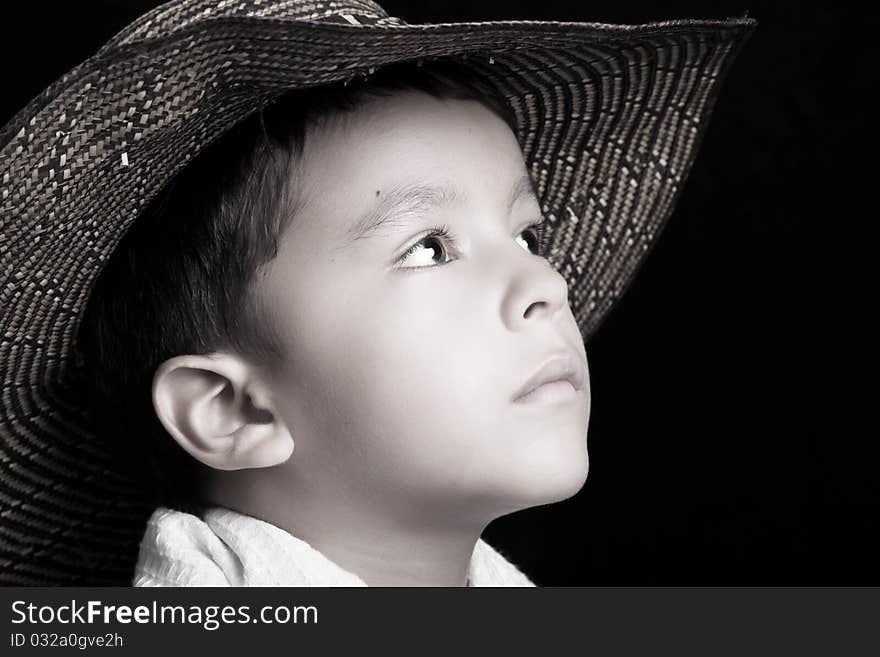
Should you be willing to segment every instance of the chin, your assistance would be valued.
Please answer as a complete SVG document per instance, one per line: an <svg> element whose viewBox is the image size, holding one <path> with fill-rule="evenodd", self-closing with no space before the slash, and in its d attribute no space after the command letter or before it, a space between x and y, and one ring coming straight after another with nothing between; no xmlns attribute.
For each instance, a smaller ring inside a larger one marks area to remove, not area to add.
<svg viewBox="0 0 880 657"><path fill-rule="evenodd" d="M589 459L585 444L582 450L557 452L547 449L537 452L527 459L520 474L510 485L510 499L516 510L555 503L571 498L583 488L587 480L589 468Z"/></svg>
<svg viewBox="0 0 880 657"><path fill-rule="evenodd" d="M554 473L547 473L547 480L538 485L537 493L540 499L539 504L549 504L566 500L577 494L584 486L588 477L589 463L588 458L585 453L583 459L571 459L564 468Z"/></svg>

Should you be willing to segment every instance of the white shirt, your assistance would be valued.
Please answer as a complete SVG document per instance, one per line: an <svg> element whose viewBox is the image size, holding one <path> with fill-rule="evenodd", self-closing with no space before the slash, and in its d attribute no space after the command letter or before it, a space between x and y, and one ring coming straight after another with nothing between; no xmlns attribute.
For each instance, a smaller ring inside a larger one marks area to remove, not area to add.
<svg viewBox="0 0 880 657"><path fill-rule="evenodd" d="M133 583L135 587L158 586L298 586L349 587L368 586L359 576L340 567L304 541L276 526L253 517L222 507L210 507L201 517L160 506L152 514L141 542ZM521 571L482 539L478 539L469 565L469 585L486 587L535 586Z"/></svg>

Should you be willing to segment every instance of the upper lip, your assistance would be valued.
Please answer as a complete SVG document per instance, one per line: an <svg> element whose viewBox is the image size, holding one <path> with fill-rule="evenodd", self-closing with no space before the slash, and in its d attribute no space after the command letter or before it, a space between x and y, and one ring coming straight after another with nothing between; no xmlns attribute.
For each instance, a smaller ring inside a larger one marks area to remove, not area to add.
<svg viewBox="0 0 880 657"><path fill-rule="evenodd" d="M550 357L542 365L513 396L513 402L540 386L555 381L567 381L578 391L584 387L586 375L585 370L580 357L572 352L561 352Z"/></svg>

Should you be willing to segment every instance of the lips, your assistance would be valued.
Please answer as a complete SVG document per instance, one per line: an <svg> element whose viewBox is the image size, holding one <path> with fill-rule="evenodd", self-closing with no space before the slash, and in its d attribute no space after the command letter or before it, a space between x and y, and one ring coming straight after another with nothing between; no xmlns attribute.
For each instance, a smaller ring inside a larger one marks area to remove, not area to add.
<svg viewBox="0 0 880 657"><path fill-rule="evenodd" d="M586 372L581 358L573 352L562 352L552 356L527 380L523 386L514 393L512 401L516 402L526 395L545 384L560 381L567 381L577 391L583 390L586 379Z"/></svg>

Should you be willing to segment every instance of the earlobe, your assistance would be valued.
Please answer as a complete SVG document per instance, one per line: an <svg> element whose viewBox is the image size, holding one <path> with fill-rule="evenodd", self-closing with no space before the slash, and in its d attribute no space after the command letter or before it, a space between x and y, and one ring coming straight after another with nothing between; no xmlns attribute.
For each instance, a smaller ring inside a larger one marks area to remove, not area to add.
<svg viewBox="0 0 880 657"><path fill-rule="evenodd" d="M179 445L199 461L213 468L223 470L270 467L285 462L294 450L293 440L283 418L272 405L268 390L248 365L239 356L223 353L179 356L163 362L155 371L152 388L153 407L164 428Z"/></svg>

